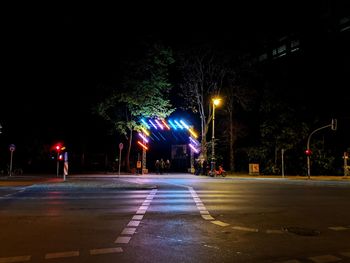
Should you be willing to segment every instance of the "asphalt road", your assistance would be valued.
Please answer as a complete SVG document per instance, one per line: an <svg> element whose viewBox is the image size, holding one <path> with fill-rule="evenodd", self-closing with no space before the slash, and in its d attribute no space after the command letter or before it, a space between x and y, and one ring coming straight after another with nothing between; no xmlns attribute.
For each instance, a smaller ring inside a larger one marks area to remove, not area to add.
<svg viewBox="0 0 350 263"><path fill-rule="evenodd" d="M49 182L33 185L0 187L0 263L17 262L92 262L104 263L121 262L276 262L294 263L303 262L350 262L350 181L335 181L229 178L198 177L191 175L175 175L149 176L137 176L75 178L69 177L66 183Z"/></svg>

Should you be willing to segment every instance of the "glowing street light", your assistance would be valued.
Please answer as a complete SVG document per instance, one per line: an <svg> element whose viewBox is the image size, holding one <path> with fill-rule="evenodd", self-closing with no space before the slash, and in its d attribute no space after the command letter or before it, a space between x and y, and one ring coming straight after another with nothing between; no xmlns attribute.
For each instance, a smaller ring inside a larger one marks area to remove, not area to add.
<svg viewBox="0 0 350 263"><path fill-rule="evenodd" d="M212 149L211 166L211 175L214 175L215 171L215 134L214 136L215 128L215 107L219 105L221 101L221 99L219 98L213 98L212 100L213 106L212 123Z"/></svg>

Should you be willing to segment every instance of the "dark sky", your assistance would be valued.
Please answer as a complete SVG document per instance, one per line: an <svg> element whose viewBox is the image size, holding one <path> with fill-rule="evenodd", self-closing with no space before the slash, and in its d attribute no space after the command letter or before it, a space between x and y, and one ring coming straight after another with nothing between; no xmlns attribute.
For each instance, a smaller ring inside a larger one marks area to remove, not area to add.
<svg viewBox="0 0 350 263"><path fill-rule="evenodd" d="M279 1L242 1L206 3L202 1L193 2L169 1L151 3L147 1L131 2L127 4L116 3L110 6L105 6L92 4L72 5L59 4L10 6L4 8L2 13L2 86L0 92L1 105L0 118L4 133L11 134L11 139L26 133L36 133L61 137L68 133L78 133L80 129L86 132L98 133L95 127L102 124L90 116L90 105L100 96L97 84L103 81L110 80L112 75L119 70L121 60L127 51L131 52L136 43L151 37L162 39L171 45L181 47L198 42L207 41L220 43L231 47L249 50L264 39L278 32L299 27L319 16L319 11L323 10L331 1L315 1L316 4L305 1L295 1L283 4Z"/></svg>

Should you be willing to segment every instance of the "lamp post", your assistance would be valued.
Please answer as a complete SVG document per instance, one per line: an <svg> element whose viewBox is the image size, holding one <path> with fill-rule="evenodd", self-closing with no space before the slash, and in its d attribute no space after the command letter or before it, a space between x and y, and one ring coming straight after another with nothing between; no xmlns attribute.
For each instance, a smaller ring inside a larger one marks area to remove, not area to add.
<svg viewBox="0 0 350 263"><path fill-rule="evenodd" d="M213 176L215 172L215 107L219 105L221 100L222 99L217 98L213 98L212 100L213 104L212 125L212 149L211 166L211 175Z"/></svg>

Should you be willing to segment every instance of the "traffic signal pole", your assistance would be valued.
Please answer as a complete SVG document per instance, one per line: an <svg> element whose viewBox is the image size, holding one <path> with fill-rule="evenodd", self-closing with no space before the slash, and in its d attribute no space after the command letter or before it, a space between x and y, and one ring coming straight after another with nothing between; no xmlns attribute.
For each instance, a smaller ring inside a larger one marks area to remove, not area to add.
<svg viewBox="0 0 350 263"><path fill-rule="evenodd" d="M310 163L310 158L311 154L310 149L310 141L311 137L314 133L318 131L326 128L331 127L332 130L336 130L337 128L337 120L333 118L331 124L327 125L324 126L317 129L310 133L309 137L308 135L307 146L307 152L308 150L307 159L307 169L308 179L310 179L311 172Z"/></svg>

